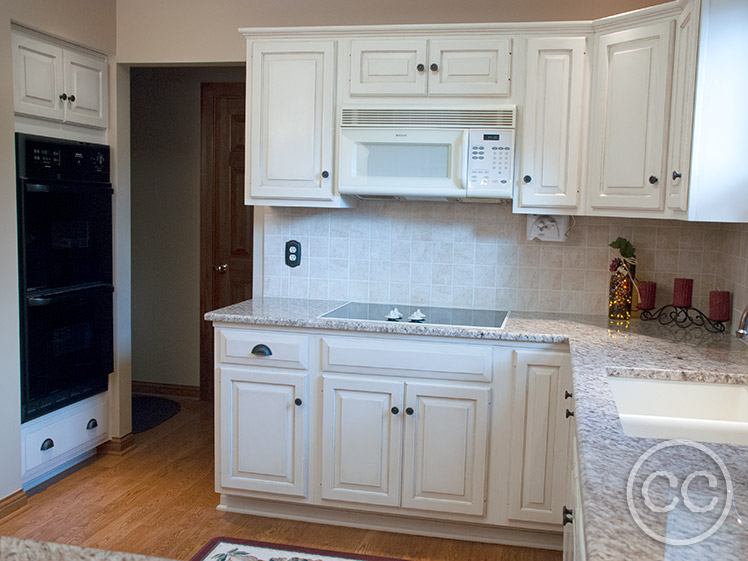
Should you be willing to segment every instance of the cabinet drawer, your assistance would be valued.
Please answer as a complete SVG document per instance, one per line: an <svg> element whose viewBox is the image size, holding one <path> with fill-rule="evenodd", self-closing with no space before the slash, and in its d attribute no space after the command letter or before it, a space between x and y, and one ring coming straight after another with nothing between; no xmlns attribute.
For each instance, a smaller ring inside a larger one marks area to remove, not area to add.
<svg viewBox="0 0 748 561"><path fill-rule="evenodd" d="M307 369L309 360L309 337L305 335L299 335L249 330L241 330L221 329L216 332L216 345L218 350L220 362L247 365L266 366L299 369Z"/></svg>
<svg viewBox="0 0 748 561"><path fill-rule="evenodd" d="M77 448L91 448L104 441L108 435L109 414L106 395L101 395L68 407L34 421L28 426L22 427L23 449L23 472L28 472L44 464L53 463L55 459ZM42 450L43 444L46 449Z"/></svg>
<svg viewBox="0 0 748 561"><path fill-rule="evenodd" d="M421 376L430 378L481 381L490 381L492 377L492 360L493 350L490 346L427 342L328 337L324 337L321 342L322 348L321 365L323 371L402 376Z"/></svg>

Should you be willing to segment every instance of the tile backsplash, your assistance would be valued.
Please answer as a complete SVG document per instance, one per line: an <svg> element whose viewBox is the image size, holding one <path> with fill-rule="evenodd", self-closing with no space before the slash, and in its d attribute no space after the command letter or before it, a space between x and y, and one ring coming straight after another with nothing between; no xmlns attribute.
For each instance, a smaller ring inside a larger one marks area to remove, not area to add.
<svg viewBox="0 0 748 561"><path fill-rule="evenodd" d="M657 307L671 302L674 277L694 278L693 305L708 313L708 291L717 289L733 291L734 314L747 302L748 227L744 225L682 222L678 221L584 217L572 219L567 242L559 243L526 240L526 216L512 214L510 205L431 202L361 201L356 209L319 209L273 208L266 210L264 237L264 296L275 296L517 310L606 314L610 262L618 253L607 245L621 235L636 245L637 278L657 281ZM284 245L288 239L297 239L302 245L302 264L294 269L284 265Z"/></svg>

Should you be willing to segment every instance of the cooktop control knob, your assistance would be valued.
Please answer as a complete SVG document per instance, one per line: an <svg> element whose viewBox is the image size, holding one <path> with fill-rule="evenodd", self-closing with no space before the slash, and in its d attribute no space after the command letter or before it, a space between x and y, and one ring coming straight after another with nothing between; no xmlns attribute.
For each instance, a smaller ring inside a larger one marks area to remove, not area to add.
<svg viewBox="0 0 748 561"><path fill-rule="evenodd" d="M422 313L420 309L418 309L410 315L408 319L412 322L424 322L426 318L425 314Z"/></svg>
<svg viewBox="0 0 748 561"><path fill-rule="evenodd" d="M395 307L384 317L389 321L397 321L401 319L402 319L403 315L398 309L399 308Z"/></svg>

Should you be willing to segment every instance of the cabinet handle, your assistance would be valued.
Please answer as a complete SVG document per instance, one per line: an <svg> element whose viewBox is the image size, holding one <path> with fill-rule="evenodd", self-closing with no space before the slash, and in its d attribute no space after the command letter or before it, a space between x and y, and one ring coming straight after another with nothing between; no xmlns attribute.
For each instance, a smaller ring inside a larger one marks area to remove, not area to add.
<svg viewBox="0 0 748 561"><path fill-rule="evenodd" d="M430 66L431 71L435 72L438 71L439 66L435 63L432 63Z"/></svg>
<svg viewBox="0 0 748 561"><path fill-rule="evenodd" d="M68 99L68 96L63 92L59 97L60 100L65 101Z"/></svg>
<svg viewBox="0 0 748 561"><path fill-rule="evenodd" d="M259 344L254 346L251 352L252 355L259 356L271 356L272 352L269 347L263 344Z"/></svg>
<svg viewBox="0 0 748 561"><path fill-rule="evenodd" d="M47 438L42 443L40 448L42 452L50 449L54 447L54 442L51 438Z"/></svg>
<svg viewBox="0 0 748 561"><path fill-rule="evenodd" d="M419 63L416 68L418 72L423 72L425 69L425 65L421 63Z"/></svg>
<svg viewBox="0 0 748 561"><path fill-rule="evenodd" d="M682 174L677 172L678 171L673 171L672 173L672 177L673 181L674 181L682 177Z"/></svg>
<svg viewBox="0 0 748 561"><path fill-rule="evenodd" d="M566 413L565 414L566 418L572 417L576 414L568 409L566 409Z"/></svg>
<svg viewBox="0 0 748 561"><path fill-rule="evenodd" d="M325 179L329 177L329 172L325 170L326 171L322 171L321 174L322 178L326 178Z"/></svg>
<svg viewBox="0 0 748 561"><path fill-rule="evenodd" d="M411 416L412 415L414 414L414 409L410 407L407 407L405 411L407 415Z"/></svg>
<svg viewBox="0 0 748 561"><path fill-rule="evenodd" d="M70 95L69 98L69 102L74 103L76 100L75 95Z"/></svg>
<svg viewBox="0 0 748 561"><path fill-rule="evenodd" d="M88 422L86 426L86 430L90 430L94 429L98 427L98 423L96 419L92 417Z"/></svg>
<svg viewBox="0 0 748 561"><path fill-rule="evenodd" d="M219 265L214 265L213 268L215 272L222 273L222 274L227 272L229 268L229 266L227 263Z"/></svg>
<svg viewBox="0 0 748 561"><path fill-rule="evenodd" d="M532 177L529 175L525 175L523 178L524 183L529 183L532 181Z"/></svg>
<svg viewBox="0 0 748 561"><path fill-rule="evenodd" d="M562 513L563 511L562 525L565 526L568 524L573 523L573 512L570 508L569 510L564 504Z"/></svg>
<svg viewBox="0 0 748 561"><path fill-rule="evenodd" d="M391 413L394 415L397 415L399 412L399 408L395 406L394 405L391 409Z"/></svg>
<svg viewBox="0 0 748 561"><path fill-rule="evenodd" d="M565 396L564 394L565 399L568 399L573 397L573 394L568 391L565 391Z"/></svg>
<svg viewBox="0 0 748 561"><path fill-rule="evenodd" d="M294 401L295 405L297 406L301 406L302 404L303 403L301 398L296 398Z"/></svg>
<svg viewBox="0 0 748 561"><path fill-rule="evenodd" d="M652 176L649 177L649 183L653 185L657 183L658 183L659 180L658 177L652 175Z"/></svg>

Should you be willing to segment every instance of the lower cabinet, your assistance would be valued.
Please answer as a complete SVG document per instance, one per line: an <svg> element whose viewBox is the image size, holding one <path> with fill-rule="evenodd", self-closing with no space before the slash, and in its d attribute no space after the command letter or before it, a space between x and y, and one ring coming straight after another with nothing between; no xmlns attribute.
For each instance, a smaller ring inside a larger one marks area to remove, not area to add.
<svg viewBox="0 0 748 561"><path fill-rule="evenodd" d="M487 463L489 388L436 382L396 381L347 376L323 376L322 498L454 513L482 515L485 509L485 488Z"/></svg>
<svg viewBox="0 0 748 561"><path fill-rule="evenodd" d="M566 503L563 514L563 561L586 561L586 548L584 538L584 520L579 477L579 463L576 436L571 437L569 449L569 467Z"/></svg>

